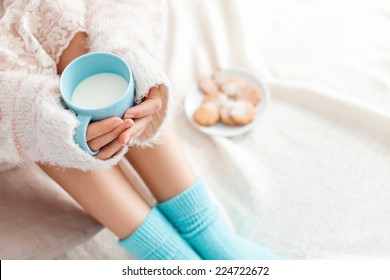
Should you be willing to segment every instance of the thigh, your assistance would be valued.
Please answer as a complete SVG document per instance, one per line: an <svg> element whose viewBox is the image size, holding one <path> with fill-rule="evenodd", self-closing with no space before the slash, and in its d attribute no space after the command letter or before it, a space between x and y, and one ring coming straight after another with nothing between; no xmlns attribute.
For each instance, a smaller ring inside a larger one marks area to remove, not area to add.
<svg viewBox="0 0 390 280"><path fill-rule="evenodd" d="M116 234L121 239L128 237L141 224L150 212L150 208L147 204L131 185L118 167L114 167L106 170L92 171L85 172L77 169L66 169L45 165L39 166L68 193L92 216Z"/></svg>

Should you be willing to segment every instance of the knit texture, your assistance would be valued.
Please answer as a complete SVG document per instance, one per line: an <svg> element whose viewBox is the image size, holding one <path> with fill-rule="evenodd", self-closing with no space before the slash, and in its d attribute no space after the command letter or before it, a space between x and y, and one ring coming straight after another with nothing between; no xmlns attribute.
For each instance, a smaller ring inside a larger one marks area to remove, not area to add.
<svg viewBox="0 0 390 280"><path fill-rule="evenodd" d="M199 260L200 258L195 252L181 237L165 217L161 214L157 208L153 208L147 218L139 228L129 237L123 240L119 240L120 245L123 247L138 259L151 260Z"/></svg>
<svg viewBox="0 0 390 280"><path fill-rule="evenodd" d="M20 165L27 162L39 162L66 167L77 167L82 169L97 168L106 168L117 162L126 150L125 148L120 154L109 160L103 161L89 155L82 150L73 140L73 134L78 124L78 119L69 110L64 110L60 101L58 88L59 80L58 76L51 76L36 74L31 74L20 80L22 73L15 72L0 72L1 92L16 92L17 94L10 95L0 94L0 162L6 162L15 165Z"/></svg>
<svg viewBox="0 0 390 280"><path fill-rule="evenodd" d="M133 71L135 82L135 102L140 103L147 94L151 87L159 86L162 100L162 107L159 112L153 115L153 119L141 136L134 141L135 145L148 146L156 141L160 129L167 113L169 103L169 97L168 93L170 86L168 79L163 70L157 62L161 57L166 30L166 5L163 5L165 1L158 0L136 1L121 0L117 1L92 0L88 2L87 20L90 41L89 46L91 51L103 51L117 54L125 59L129 64Z"/></svg>
<svg viewBox="0 0 390 280"><path fill-rule="evenodd" d="M192 187L175 197L165 202L158 205L158 207L169 219L178 230L182 237L189 242L202 258L210 260L224 260L273 259L275 258L258 245L243 238L236 234L226 221L225 221L216 205L211 201L202 180L198 180Z"/></svg>
<svg viewBox="0 0 390 280"><path fill-rule="evenodd" d="M91 51L104 51L116 53L124 58L133 70L136 84L136 99L139 103L146 95L151 87L160 85L162 96L162 109L154 115L151 123L139 138L134 141L135 145L148 146L157 141L159 130L167 113L168 105L168 79L156 60L160 56L162 43L165 33L165 10L163 1L95 1L79 0L63 1L59 0L49 1L24 1L18 0L2 2L2 16L0 20L0 163L0 169L5 166L20 165L31 162L42 162L57 166L78 168L84 170L107 168L117 163L128 149L124 147L119 154L110 160L102 161L86 153L74 143L73 136L79 124L75 115L64 108L60 100L59 87L59 78L56 74L56 63L64 50L77 32L87 31L89 35L89 46Z"/></svg>

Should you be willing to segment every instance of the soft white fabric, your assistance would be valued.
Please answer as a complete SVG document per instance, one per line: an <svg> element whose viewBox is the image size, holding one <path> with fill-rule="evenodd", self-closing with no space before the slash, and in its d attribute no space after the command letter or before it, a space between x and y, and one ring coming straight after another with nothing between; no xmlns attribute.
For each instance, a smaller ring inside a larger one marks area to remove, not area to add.
<svg viewBox="0 0 390 280"><path fill-rule="evenodd" d="M63 51L77 32L86 31L90 34L89 43L90 51L106 51L116 53L128 61L135 75L136 91L136 99L139 103L147 94L150 88L160 85L162 94L162 109L154 115L151 124L133 144L146 146L157 141L158 131L166 115L168 106L168 82L165 74L157 60L161 53L165 30L166 11L162 1L151 0L142 2L132 1L96 1L86 2L81 0L61 1L17 0L19 1L0 1L3 11L0 20L0 164L2 169L10 165L20 165L32 162L43 162L63 167L72 167L85 170L107 168L118 162L128 148L123 148L120 154L107 161L99 160L83 151L79 146L74 143L73 136L79 123L75 115L60 105L59 88L59 78L56 74L56 64ZM125 28L129 17L132 18L132 28Z"/></svg>
<svg viewBox="0 0 390 280"><path fill-rule="evenodd" d="M19 165L35 161L66 167L73 167L85 169L107 168L116 163L127 150L126 148L118 155L107 161L99 160L80 149L73 139L74 128L79 124L76 117L69 111L62 107L58 93L59 77L54 75L32 74L27 75L21 71L0 72L1 93L0 97L1 113L0 138L0 163ZM7 94L15 91L14 95Z"/></svg>
<svg viewBox="0 0 390 280"><path fill-rule="evenodd" d="M237 230L244 235L254 239L283 258L296 259L341 258L390 258L390 193L389 188L390 174L390 38L386 33L390 28L390 2L386 0L279 0L275 1L257 0L205 0L193 1L171 0L169 22L171 36L168 42L165 66L172 81L177 103L181 104L199 74L208 72L218 65L231 68L244 67L266 81L270 87L273 100L258 125L249 134L230 139L211 137L201 134L189 124L182 109L178 105L172 118L185 144L186 151L199 174L203 175L207 184L225 208ZM81 246L61 256L67 258L92 258L107 257L107 250L94 249L87 255ZM98 244L106 240L97 238L92 241ZM114 252L112 258L119 257Z"/></svg>
<svg viewBox="0 0 390 280"><path fill-rule="evenodd" d="M139 104L147 94L151 87L160 86L160 90L162 102L162 107L158 112L154 114L152 120L141 136L134 140L134 144L141 146L149 146L157 141L158 133L167 113L169 101L169 82L161 66L161 58L166 31L167 13L165 0L130 1L126 0L107 1L103 0L86 0L87 11L89 43L90 51L104 51L117 54L122 57L129 63L134 75L136 90L135 102Z"/></svg>
<svg viewBox="0 0 390 280"><path fill-rule="evenodd" d="M171 0L171 23L172 36L167 64L169 76L173 79L174 88L183 98L197 75L209 71L217 65L230 68L243 67L265 80L270 87L273 101L257 126L249 134L231 139L210 137L201 134L189 125L182 111L176 113L177 126L186 142L186 147L199 173L204 175L210 187L225 206L239 232L256 240L283 258L379 257L390 258L390 193L388 188L390 179L390 37L383 34L390 29L390 3L385 0L363 1L336 0L220 1L187 1Z"/></svg>
<svg viewBox="0 0 390 280"><path fill-rule="evenodd" d="M0 173L0 259L43 259L54 258L70 247L78 245L98 232L103 227L85 213L77 203L58 186L54 181L50 180L42 170L34 164L30 164L23 167L17 168Z"/></svg>
<svg viewBox="0 0 390 280"><path fill-rule="evenodd" d="M85 7L81 0L74 0L66 1L66 5L62 0L47 1L33 0L20 0L16 1L0 1L0 67L0 71L6 71L22 69L28 73L32 72L50 75L57 72L56 66L62 53L76 33L85 31Z"/></svg>

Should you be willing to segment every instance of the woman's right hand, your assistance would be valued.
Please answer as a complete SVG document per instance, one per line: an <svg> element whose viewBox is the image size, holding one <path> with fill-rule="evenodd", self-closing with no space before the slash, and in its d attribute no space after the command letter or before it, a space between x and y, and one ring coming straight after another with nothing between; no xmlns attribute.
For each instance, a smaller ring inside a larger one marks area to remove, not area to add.
<svg viewBox="0 0 390 280"><path fill-rule="evenodd" d="M118 136L125 130L131 127L134 123L133 119L129 119L123 120L118 117L112 117L99 121L93 122L89 124L86 135L87 143L91 150L96 150L100 149L99 153L94 156L99 159L104 160L111 158L113 156L123 148L123 144L119 140Z"/></svg>

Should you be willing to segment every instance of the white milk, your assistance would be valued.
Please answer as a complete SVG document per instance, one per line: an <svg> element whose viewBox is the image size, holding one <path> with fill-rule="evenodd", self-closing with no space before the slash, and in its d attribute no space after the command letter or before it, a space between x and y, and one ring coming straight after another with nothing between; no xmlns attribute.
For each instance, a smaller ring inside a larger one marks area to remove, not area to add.
<svg viewBox="0 0 390 280"><path fill-rule="evenodd" d="M110 73L102 73L100 74L93 75L83 80L75 89L73 93L71 101L74 105L87 109L95 109L104 107L108 106L112 104L120 98L125 92L128 86L128 82L124 78L119 75Z"/></svg>

